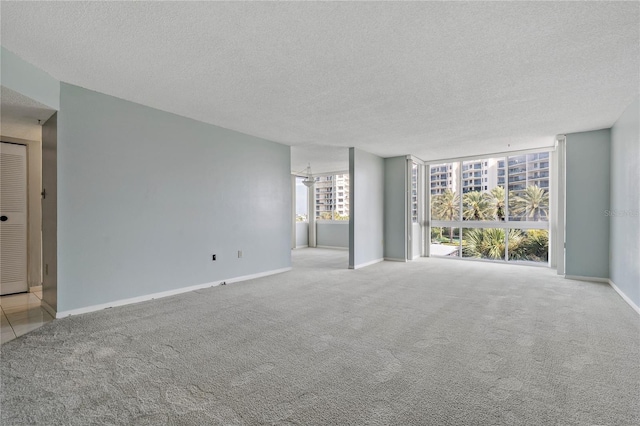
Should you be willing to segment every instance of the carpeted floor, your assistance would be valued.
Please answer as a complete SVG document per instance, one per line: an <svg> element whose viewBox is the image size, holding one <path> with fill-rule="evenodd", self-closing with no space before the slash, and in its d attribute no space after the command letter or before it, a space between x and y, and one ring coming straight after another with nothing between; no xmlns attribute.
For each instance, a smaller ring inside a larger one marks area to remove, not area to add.
<svg viewBox="0 0 640 426"><path fill-rule="evenodd" d="M294 250L294 272L208 289L144 303L58 320L1 346L1 424L6 425L197 425L238 424L359 425L363 424L428 425L640 425L640 317L607 285L561 279L550 269L441 259L423 259L410 263L386 262L355 271L347 270L347 252L317 249Z"/></svg>

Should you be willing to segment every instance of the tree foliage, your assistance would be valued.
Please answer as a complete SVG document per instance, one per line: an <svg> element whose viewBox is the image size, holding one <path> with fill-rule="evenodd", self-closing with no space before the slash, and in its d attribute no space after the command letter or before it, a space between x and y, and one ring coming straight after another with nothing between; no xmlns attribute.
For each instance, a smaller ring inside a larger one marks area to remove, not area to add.
<svg viewBox="0 0 640 426"><path fill-rule="evenodd" d="M517 260L543 262L548 260L548 231L544 230L531 230L524 232L518 229L508 229L507 241L505 241L505 230L496 228L468 229L465 233L465 243L463 247L463 256L470 257L498 260L505 259L505 243L508 243L509 260Z"/></svg>
<svg viewBox="0 0 640 426"><path fill-rule="evenodd" d="M476 191L471 191L463 195L463 219L468 220L488 220L492 219L492 211L490 203L490 199L486 194Z"/></svg>
<svg viewBox="0 0 640 426"><path fill-rule="evenodd" d="M514 194L513 192L509 194L509 208L511 215L521 219L537 221L546 219L549 212L549 194L546 190L535 185L530 185L519 195Z"/></svg>

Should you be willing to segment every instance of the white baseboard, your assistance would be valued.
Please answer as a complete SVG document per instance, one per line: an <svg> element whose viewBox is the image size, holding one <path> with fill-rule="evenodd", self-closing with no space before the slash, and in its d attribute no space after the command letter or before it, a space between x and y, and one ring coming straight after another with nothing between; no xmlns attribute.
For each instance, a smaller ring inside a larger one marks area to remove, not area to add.
<svg viewBox="0 0 640 426"><path fill-rule="evenodd" d="M615 285L611 279L606 278L592 277L565 275L565 279L578 280L583 281L596 282L608 284L621 296L624 301L628 304L640 315L640 308L625 294Z"/></svg>
<svg viewBox="0 0 640 426"><path fill-rule="evenodd" d="M384 261L404 262L407 262L407 260L405 259L396 258L384 257Z"/></svg>
<svg viewBox="0 0 640 426"><path fill-rule="evenodd" d="M29 287L29 292L34 293L32 292L42 291L42 285L36 285L38 286L33 286Z"/></svg>
<svg viewBox="0 0 640 426"><path fill-rule="evenodd" d="M333 249L342 250L346 250L350 249L348 247L332 246L317 245L316 248Z"/></svg>
<svg viewBox="0 0 640 426"><path fill-rule="evenodd" d="M609 284L622 298L628 304L640 315L640 307L639 307L627 296L609 279L608 282Z"/></svg>
<svg viewBox="0 0 640 426"><path fill-rule="evenodd" d="M293 249L307 248L310 246L307 245L299 245L301 246L297 246Z"/></svg>
<svg viewBox="0 0 640 426"><path fill-rule="evenodd" d="M607 278L591 277L583 276L565 275L565 278L568 279L574 280L585 281L594 282L609 283L609 279Z"/></svg>
<svg viewBox="0 0 640 426"><path fill-rule="evenodd" d="M352 267L350 264L349 269L358 269L378 263L384 261L384 258L380 258L372 261L363 263L353 266Z"/></svg>
<svg viewBox="0 0 640 426"><path fill-rule="evenodd" d="M275 270L220 280L216 281L167 291L149 294L141 296L114 301L96 305L54 313L56 318L63 318L72 315L77 315L114 307L132 304L189 292L201 289L220 285L222 282L231 283L239 282L258 278L290 271L292 267L288 267Z"/></svg>
<svg viewBox="0 0 640 426"><path fill-rule="evenodd" d="M228 283L232 283L250 280L263 277L277 274L287 272L292 270L292 267L288 267L275 270L267 271L249 275L241 276L224 280L220 280Z"/></svg>

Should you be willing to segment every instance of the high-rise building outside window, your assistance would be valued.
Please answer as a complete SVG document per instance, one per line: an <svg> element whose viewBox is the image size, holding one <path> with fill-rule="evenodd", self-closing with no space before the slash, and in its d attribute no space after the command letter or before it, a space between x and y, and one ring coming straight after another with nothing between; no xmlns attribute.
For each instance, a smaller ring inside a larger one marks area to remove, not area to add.
<svg viewBox="0 0 640 426"><path fill-rule="evenodd" d="M314 189L316 212L316 220L349 220L349 174L335 174L337 175L316 176L315 181Z"/></svg>
<svg viewBox="0 0 640 426"><path fill-rule="evenodd" d="M548 262L549 221L550 211L549 195L550 179L550 152L540 152L491 158L482 158L431 165L429 173L429 182L431 218L431 255L468 257L495 260L535 262ZM452 172L451 179L443 178L443 172Z"/></svg>

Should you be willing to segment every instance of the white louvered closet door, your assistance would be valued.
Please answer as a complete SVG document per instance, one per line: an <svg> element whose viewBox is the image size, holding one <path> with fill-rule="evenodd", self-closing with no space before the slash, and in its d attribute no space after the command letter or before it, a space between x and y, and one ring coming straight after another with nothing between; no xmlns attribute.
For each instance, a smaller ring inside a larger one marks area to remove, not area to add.
<svg viewBox="0 0 640 426"><path fill-rule="evenodd" d="M0 291L1 295L23 292L28 290L27 275L27 171L26 146L7 143L0 143Z"/></svg>

